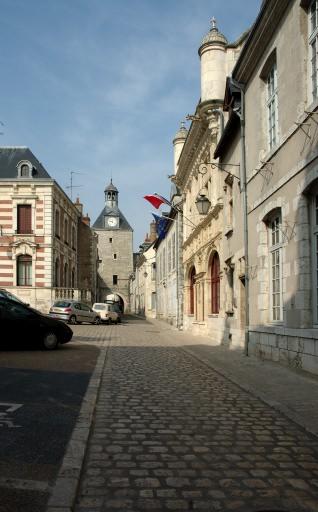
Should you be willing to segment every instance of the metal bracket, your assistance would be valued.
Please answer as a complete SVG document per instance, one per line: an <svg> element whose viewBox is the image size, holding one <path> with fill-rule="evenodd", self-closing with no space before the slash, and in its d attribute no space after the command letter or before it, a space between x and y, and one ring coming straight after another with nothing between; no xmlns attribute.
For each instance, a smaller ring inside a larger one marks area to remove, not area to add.
<svg viewBox="0 0 318 512"><path fill-rule="evenodd" d="M224 168L225 166L234 167L240 168L240 164L230 164L232 163L224 164L220 164L216 162L203 162L199 164L199 169L201 165L202 166L211 165L212 169L215 168L216 168L225 172L229 175L235 178L239 181L240 181L240 177L237 176L226 169ZM206 168L206 170L203 174L203 172L199 170L198 172L203 175L206 174L207 170Z"/></svg>

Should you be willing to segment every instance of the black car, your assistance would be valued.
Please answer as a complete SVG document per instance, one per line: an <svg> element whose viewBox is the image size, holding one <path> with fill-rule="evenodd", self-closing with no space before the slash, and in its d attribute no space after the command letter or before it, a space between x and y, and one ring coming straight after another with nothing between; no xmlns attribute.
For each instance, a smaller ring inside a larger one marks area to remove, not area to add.
<svg viewBox="0 0 318 512"><path fill-rule="evenodd" d="M44 348L48 350L56 349L59 343L63 344L71 340L73 333L71 329L63 322L49 317L26 305L7 298L0 297L0 348L2 344L8 345L11 341L18 342L23 346L27 346L31 344L40 344Z"/></svg>
<svg viewBox="0 0 318 512"><path fill-rule="evenodd" d="M7 290L3 288L0 288L0 299L2 298L9 299L14 301L28 306L30 304L28 304L24 302L16 296Z"/></svg>

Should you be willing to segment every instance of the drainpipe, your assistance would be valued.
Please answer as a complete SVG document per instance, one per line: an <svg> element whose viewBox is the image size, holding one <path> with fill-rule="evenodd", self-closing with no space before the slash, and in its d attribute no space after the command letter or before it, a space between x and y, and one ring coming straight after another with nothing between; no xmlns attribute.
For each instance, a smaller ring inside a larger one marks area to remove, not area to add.
<svg viewBox="0 0 318 512"><path fill-rule="evenodd" d="M177 304L176 319L176 326L179 330L180 328L180 316L179 312L180 308L179 299L180 299L179 294L180 285L179 284L179 212L177 212L176 224L175 231L175 244L176 256L175 254L176 262L176 300Z"/></svg>
<svg viewBox="0 0 318 512"><path fill-rule="evenodd" d="M245 355L249 356L249 277L249 261L248 257L249 253L248 236L248 215L247 192L246 160L245 122L245 95L244 84L238 82L233 79L232 80L235 86L240 90L241 98L241 107L240 112L235 112L240 116L241 138L241 154L240 177L240 190L242 195L243 213L244 238L245 272L245 307L246 311L245 318L245 328L244 351Z"/></svg>

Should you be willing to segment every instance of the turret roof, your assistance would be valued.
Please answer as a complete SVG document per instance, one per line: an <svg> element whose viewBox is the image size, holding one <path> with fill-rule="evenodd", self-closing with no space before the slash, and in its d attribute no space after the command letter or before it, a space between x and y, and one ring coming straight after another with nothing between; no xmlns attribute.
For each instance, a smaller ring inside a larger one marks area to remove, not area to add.
<svg viewBox="0 0 318 512"><path fill-rule="evenodd" d="M113 185L112 180L111 178L110 184L105 188L105 192L110 191L114 191L118 193L118 189Z"/></svg>
<svg viewBox="0 0 318 512"><path fill-rule="evenodd" d="M186 123L182 122L181 121L181 125L175 136L173 140L173 142L179 139L181 139L185 140L187 136L188 132L187 128L183 125Z"/></svg>
<svg viewBox="0 0 318 512"><path fill-rule="evenodd" d="M220 32L219 31L216 25L216 21L215 18L212 18L211 23L211 28L207 35L204 37L202 41L199 50L199 54L203 46L211 45L216 44L220 44L225 46L229 43L228 42L227 38Z"/></svg>

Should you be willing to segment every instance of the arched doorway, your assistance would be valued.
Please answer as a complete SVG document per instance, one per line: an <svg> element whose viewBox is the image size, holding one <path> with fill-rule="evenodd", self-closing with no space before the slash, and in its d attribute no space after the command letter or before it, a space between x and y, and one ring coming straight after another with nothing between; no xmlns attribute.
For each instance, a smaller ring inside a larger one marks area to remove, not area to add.
<svg viewBox="0 0 318 512"><path fill-rule="evenodd" d="M211 314L218 314L220 309L220 261L219 256L217 252L215 252L212 257L211 266Z"/></svg>
<svg viewBox="0 0 318 512"><path fill-rule="evenodd" d="M189 274L189 314L194 316L195 312L195 278L196 272L195 267L192 267Z"/></svg>

